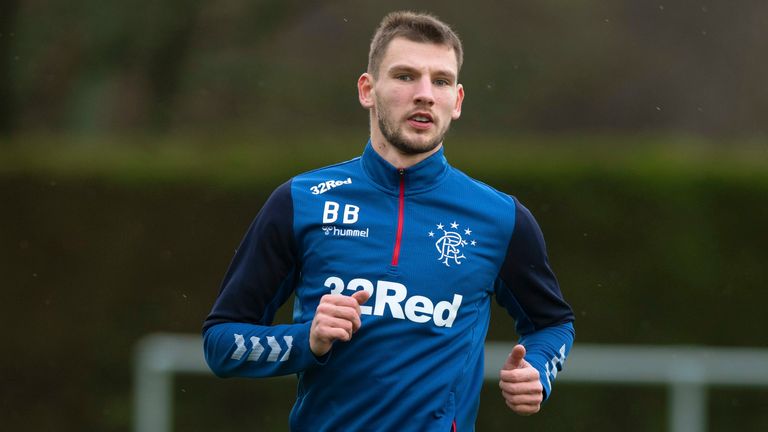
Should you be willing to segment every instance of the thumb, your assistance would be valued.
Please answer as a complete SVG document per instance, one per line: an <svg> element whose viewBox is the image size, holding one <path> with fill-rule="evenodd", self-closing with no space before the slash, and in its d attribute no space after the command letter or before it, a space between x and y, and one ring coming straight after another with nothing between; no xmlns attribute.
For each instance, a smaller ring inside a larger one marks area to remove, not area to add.
<svg viewBox="0 0 768 432"><path fill-rule="evenodd" d="M352 296L358 303L360 305L362 305L367 302L371 295L368 291L364 290L360 290L355 292Z"/></svg>
<svg viewBox="0 0 768 432"><path fill-rule="evenodd" d="M513 349L506 361L504 365L503 369L508 370L515 369L523 367L524 361L525 363L524 357L526 353L526 350L524 346L518 343Z"/></svg>

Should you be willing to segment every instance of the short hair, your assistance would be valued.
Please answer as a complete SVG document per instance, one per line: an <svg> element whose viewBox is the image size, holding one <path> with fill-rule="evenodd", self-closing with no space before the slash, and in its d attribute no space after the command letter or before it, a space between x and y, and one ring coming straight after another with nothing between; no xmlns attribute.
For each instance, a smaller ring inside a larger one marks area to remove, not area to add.
<svg viewBox="0 0 768 432"><path fill-rule="evenodd" d="M461 68L463 61L463 51L462 44L457 34L445 23L435 16L427 13L420 13L409 11L396 11L388 14L383 18L374 35L370 46L367 71L376 77L388 45L394 38L401 37L414 42L430 43L450 46L454 51L457 61L457 73Z"/></svg>

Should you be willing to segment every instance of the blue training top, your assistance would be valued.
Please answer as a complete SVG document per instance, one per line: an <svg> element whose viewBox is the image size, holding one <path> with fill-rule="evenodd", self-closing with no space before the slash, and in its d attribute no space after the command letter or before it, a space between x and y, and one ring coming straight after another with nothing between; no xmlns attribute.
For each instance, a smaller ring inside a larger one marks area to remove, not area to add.
<svg viewBox="0 0 768 432"><path fill-rule="evenodd" d="M484 343L489 323L491 295L515 318L517 332L527 350L526 360L539 371L546 398L551 394L551 385L570 350L574 336L572 308L563 300L556 278L550 268L541 231L530 212L515 199L473 179L448 164L442 149L409 169L397 169L378 155L369 142L361 158L301 174L277 188L253 221L233 259L212 310L203 325L205 358L216 376L262 377L298 374L298 396L290 416L290 429L303 431L473 431L483 379ZM309 348L310 325L321 296L330 293L349 295L364 288L373 295L361 308L362 326L349 342L335 342L329 354L317 358ZM295 292L293 324L272 325L274 313Z"/></svg>

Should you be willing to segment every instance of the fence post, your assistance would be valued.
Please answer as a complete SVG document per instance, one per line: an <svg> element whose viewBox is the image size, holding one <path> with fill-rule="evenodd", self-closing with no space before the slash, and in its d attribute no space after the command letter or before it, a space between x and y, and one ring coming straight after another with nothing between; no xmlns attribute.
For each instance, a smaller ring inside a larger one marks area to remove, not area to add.
<svg viewBox="0 0 768 432"><path fill-rule="evenodd" d="M172 432L173 398L172 386L173 380L173 371L168 371L163 357L155 338L150 337L141 341L136 352L134 375L134 432Z"/></svg>
<svg viewBox="0 0 768 432"><path fill-rule="evenodd" d="M669 431L674 432L706 432L707 426L707 392L705 388L701 383L687 382L674 382L669 387Z"/></svg>

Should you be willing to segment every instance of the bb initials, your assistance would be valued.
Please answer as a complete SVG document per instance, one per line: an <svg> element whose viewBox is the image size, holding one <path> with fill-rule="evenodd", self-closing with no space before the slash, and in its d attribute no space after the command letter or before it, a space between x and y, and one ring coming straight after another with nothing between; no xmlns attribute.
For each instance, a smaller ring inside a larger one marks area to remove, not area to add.
<svg viewBox="0 0 768 432"><path fill-rule="evenodd" d="M336 222L339 217L339 211L341 207L339 203L332 201L326 201L324 205L323 218L323 224L330 224ZM359 217L359 207L351 204L345 204L343 208L342 219L342 224L353 224L357 222Z"/></svg>

